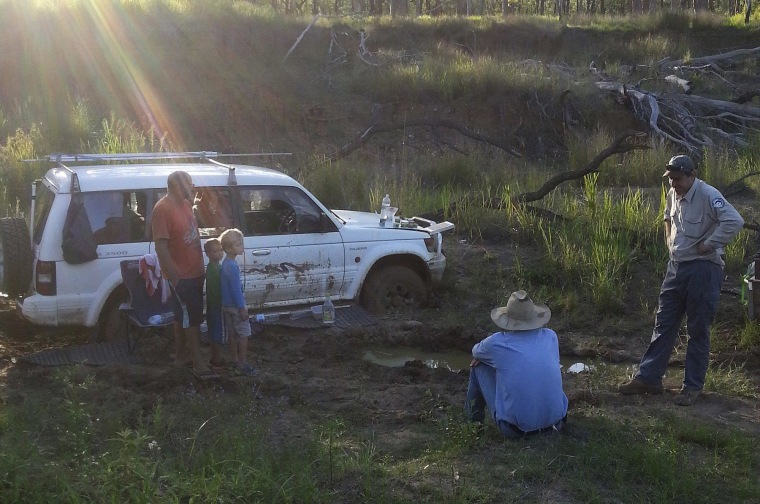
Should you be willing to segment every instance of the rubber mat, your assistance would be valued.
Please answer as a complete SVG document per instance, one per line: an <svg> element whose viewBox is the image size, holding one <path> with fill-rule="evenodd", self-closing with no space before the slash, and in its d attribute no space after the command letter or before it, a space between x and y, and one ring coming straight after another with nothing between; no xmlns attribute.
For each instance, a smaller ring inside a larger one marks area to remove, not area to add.
<svg viewBox="0 0 760 504"><path fill-rule="evenodd" d="M343 329L376 325L377 322L371 314L359 306L346 306L344 307L336 307L335 314L335 322L332 327L337 327ZM277 320L264 322L264 325L276 325L296 328L313 329L328 328L332 326L322 324L321 320L315 318L309 313L299 318L292 318L287 314L280 315Z"/></svg>
<svg viewBox="0 0 760 504"><path fill-rule="evenodd" d="M121 341L77 346L48 350L20 357L19 360L43 366L55 366L79 364L95 365L118 364L137 364L144 361L139 355L129 352L127 339Z"/></svg>

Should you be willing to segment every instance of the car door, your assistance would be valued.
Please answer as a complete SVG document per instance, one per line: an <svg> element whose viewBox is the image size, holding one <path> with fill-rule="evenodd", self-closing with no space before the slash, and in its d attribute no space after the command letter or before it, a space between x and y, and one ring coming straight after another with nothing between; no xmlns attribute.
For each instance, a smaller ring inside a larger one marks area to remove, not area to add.
<svg viewBox="0 0 760 504"><path fill-rule="evenodd" d="M344 274L344 251L341 236L337 228L311 196L298 187L280 186L241 186L239 192L244 238L245 253L238 259L244 279L246 301L250 308L284 306L322 301L327 292L337 298L342 289Z"/></svg>

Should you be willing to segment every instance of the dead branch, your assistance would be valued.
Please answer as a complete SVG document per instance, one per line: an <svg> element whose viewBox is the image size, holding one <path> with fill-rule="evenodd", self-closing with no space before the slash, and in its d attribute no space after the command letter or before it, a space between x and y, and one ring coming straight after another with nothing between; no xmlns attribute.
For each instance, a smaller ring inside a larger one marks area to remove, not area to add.
<svg viewBox="0 0 760 504"><path fill-rule="evenodd" d="M755 171L749 173L730 183L720 192L727 198L732 196L746 189L746 185L744 184L744 180L753 176L760 175L760 171Z"/></svg>
<svg viewBox="0 0 760 504"><path fill-rule="evenodd" d="M602 162L612 155L625 153L634 150L641 150L650 148L642 142L648 135L642 132L630 130L625 132L618 137L607 147L598 154L586 165L582 168L561 173L550 179L535 191L527 192L511 197L511 204L523 204L539 200L547 195L561 184L568 181L580 179L589 174L597 172Z"/></svg>
<svg viewBox="0 0 760 504"><path fill-rule="evenodd" d="M367 143L374 134L379 133L401 130L416 127L445 128L452 129L469 138L489 144L519 158L521 154L509 145L497 139L471 129L463 125L450 120L440 119L419 119L415 120L406 120L401 122L385 124L372 124L359 135L335 152L327 157L327 161L335 161L344 158Z"/></svg>
<svg viewBox="0 0 760 504"><path fill-rule="evenodd" d="M720 61L732 61L738 58L749 57L755 56L760 53L760 47L749 49L739 49L721 54L689 59L687 64L691 67L713 64ZM686 60L666 60L661 64L670 68L675 68L682 67L686 62Z"/></svg>
<svg viewBox="0 0 760 504"><path fill-rule="evenodd" d="M289 56L295 49L300 43L304 36L311 28L316 22L319 17L319 13L313 17L311 22L303 31L299 36L283 58L282 63L284 63Z"/></svg>
<svg viewBox="0 0 760 504"><path fill-rule="evenodd" d="M626 153L632 150L642 150L650 148L644 142L648 135L642 132L630 130L623 133L582 168L561 173L549 179L539 189L513 196L508 201L495 197L489 199L485 204L485 208L498 209L503 208L508 205L520 205L528 211L547 220L560 220L564 217L548 210L530 206L528 203L540 200L564 182L580 179L589 174L597 172L603 161L613 155ZM421 215L424 217L442 219L445 212L442 208L436 211ZM454 201L449 208L449 213L454 213L461 202ZM478 204L482 203L478 198Z"/></svg>

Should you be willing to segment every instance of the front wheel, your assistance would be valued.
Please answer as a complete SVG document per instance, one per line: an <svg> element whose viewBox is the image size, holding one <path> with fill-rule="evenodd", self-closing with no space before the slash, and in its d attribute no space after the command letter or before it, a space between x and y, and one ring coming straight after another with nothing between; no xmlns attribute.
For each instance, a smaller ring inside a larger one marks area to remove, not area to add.
<svg viewBox="0 0 760 504"><path fill-rule="evenodd" d="M372 273L366 281L362 289L360 304L372 312L381 314L394 309L405 308L418 308L426 304L428 292L426 284L414 270L404 266L395 265L382 268Z"/></svg>

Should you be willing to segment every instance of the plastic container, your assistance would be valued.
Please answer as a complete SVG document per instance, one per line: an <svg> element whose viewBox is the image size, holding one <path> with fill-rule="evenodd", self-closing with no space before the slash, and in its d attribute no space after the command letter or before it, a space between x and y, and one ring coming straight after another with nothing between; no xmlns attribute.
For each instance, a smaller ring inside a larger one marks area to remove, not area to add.
<svg viewBox="0 0 760 504"><path fill-rule="evenodd" d="M161 325L173 322L174 318L173 313L165 313L163 314L159 314L149 317L148 323L152 325Z"/></svg>
<svg viewBox="0 0 760 504"><path fill-rule="evenodd" d="M183 329L185 329L190 327L189 318L189 314L185 302L181 303L182 317L182 325Z"/></svg>
<svg viewBox="0 0 760 504"><path fill-rule="evenodd" d="M383 227L385 226L388 219L388 210L390 207L390 199L389 194L386 194L381 203L380 220L380 226Z"/></svg>
<svg viewBox="0 0 760 504"><path fill-rule="evenodd" d="M335 320L335 309L329 294L326 297L322 307L322 323L325 325L330 325L334 324Z"/></svg>
<svg viewBox="0 0 760 504"><path fill-rule="evenodd" d="M256 314L254 317L255 322L262 323L276 322L280 318L279 314L275 313L271 313L269 314Z"/></svg>

